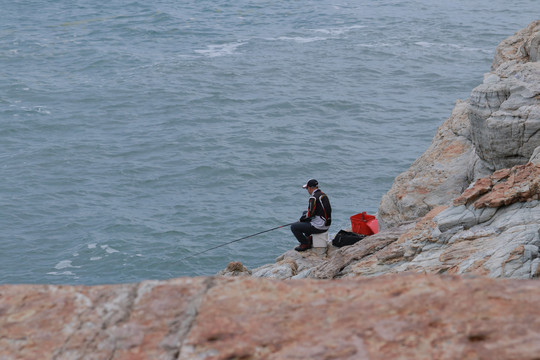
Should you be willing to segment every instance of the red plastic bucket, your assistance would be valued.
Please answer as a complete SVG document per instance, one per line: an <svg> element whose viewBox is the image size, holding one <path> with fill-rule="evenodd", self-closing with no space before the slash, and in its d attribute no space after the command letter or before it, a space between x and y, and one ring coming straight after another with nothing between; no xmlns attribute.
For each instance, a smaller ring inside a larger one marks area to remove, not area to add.
<svg viewBox="0 0 540 360"><path fill-rule="evenodd" d="M372 235L378 233L378 221L375 216L369 215L365 212L360 213L350 217L352 228L352 232L364 235Z"/></svg>

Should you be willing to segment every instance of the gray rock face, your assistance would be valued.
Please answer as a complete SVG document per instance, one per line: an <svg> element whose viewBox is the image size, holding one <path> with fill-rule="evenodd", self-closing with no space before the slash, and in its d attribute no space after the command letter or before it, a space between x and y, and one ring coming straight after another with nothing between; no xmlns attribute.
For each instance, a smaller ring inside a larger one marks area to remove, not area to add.
<svg viewBox="0 0 540 360"><path fill-rule="evenodd" d="M391 190L382 197L377 216L381 229L388 229L401 223L417 219L425 215L436 206L447 203L460 194L470 184L471 178L475 176L476 172L482 173L482 163L475 154L473 145L471 141L470 126L468 116L468 102L458 101L452 113L451 117L440 126L429 148L419 159L415 161L407 171L399 175L395 180Z"/></svg>
<svg viewBox="0 0 540 360"><path fill-rule="evenodd" d="M531 161L538 162L540 157L537 149L540 144L540 21L537 21L502 42L497 48L491 70L484 78L484 83L475 88L467 101L458 101L451 116L438 130L429 148L408 170L398 176L389 192L382 198L378 213L380 229L386 229L407 221L413 221L425 215L437 206L448 204L450 199L460 193L474 181L499 169L508 168Z"/></svg>
<svg viewBox="0 0 540 360"><path fill-rule="evenodd" d="M484 83L473 90L470 99L470 106L469 117L471 125L475 149L479 157L491 166L495 170L526 163L540 143L540 21L536 21L514 35L506 39L497 47L490 73L485 76Z"/></svg>
<svg viewBox="0 0 540 360"><path fill-rule="evenodd" d="M319 249L315 248L304 252L299 252L292 250L289 251L277 258L275 264L268 264L253 270L253 277L265 278L286 279L295 278L295 279L308 277L312 269L327 260L327 255L326 248L324 252L319 252ZM334 248L329 250L331 254Z"/></svg>
<svg viewBox="0 0 540 360"><path fill-rule="evenodd" d="M474 273L495 277L518 278L526 279L536 277L539 270L540 222L540 203L536 201L521 203L516 203L508 207L475 209L467 206L450 207L433 218L434 224L427 229L430 233L429 241L419 237L413 237L404 242L403 246L413 248L416 254L413 258L395 267L391 272L416 271L430 271L437 268L439 272L448 272L457 274Z"/></svg>
<svg viewBox="0 0 540 360"><path fill-rule="evenodd" d="M540 146L536 148L531 157L530 162L540 165Z"/></svg>
<svg viewBox="0 0 540 360"><path fill-rule="evenodd" d="M540 142L540 101L538 97L540 93L540 63L513 64L503 63L496 72L498 79L481 85L473 90L470 97L469 118L472 130L472 137L476 152L480 158L486 162L495 170L510 167L527 162Z"/></svg>

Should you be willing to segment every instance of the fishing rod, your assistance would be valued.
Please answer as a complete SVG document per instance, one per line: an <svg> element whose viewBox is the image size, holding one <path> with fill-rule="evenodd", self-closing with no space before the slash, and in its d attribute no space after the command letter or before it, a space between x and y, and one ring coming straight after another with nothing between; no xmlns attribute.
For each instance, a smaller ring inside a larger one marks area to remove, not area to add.
<svg viewBox="0 0 540 360"><path fill-rule="evenodd" d="M256 233L225 243L221 244L205 250L185 257L180 259L180 260L184 260L213 250L230 244L236 242L252 237L268 232L272 231L288 226L292 225L294 222L286 224L276 227Z"/></svg>

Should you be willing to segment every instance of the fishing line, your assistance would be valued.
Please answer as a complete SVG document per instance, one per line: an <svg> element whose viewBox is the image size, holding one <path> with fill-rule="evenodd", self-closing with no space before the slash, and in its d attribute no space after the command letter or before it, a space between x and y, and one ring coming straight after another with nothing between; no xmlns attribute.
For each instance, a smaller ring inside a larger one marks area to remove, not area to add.
<svg viewBox="0 0 540 360"><path fill-rule="evenodd" d="M187 256L183 258L179 259L181 261L210 251L230 244L236 242L252 237L268 232L273 231L291 225L295 222L291 223L290 223L266 230L253 234L244 237L225 243L218 245L200 252Z"/></svg>

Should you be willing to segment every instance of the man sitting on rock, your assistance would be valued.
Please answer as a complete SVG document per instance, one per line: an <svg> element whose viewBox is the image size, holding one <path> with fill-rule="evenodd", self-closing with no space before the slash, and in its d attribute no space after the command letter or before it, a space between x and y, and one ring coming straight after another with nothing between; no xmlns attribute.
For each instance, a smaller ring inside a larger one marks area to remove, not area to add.
<svg viewBox="0 0 540 360"><path fill-rule="evenodd" d="M312 248L313 241L312 238L312 234L317 234L327 232L331 223L331 206L327 195L318 188L318 181L314 179L310 179L303 187L307 190L310 196L308 206L308 210L304 212L304 213L298 222L293 223L291 226L291 231L300 243L301 244L294 249L297 251L304 251Z"/></svg>

